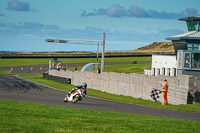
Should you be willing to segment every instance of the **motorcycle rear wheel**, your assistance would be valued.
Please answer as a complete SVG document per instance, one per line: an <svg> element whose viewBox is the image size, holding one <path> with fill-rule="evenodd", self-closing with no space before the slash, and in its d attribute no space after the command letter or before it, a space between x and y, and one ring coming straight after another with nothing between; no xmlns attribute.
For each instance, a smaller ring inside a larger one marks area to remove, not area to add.
<svg viewBox="0 0 200 133"><path fill-rule="evenodd" d="M64 102L67 103L68 102L67 99L68 99L65 95Z"/></svg>

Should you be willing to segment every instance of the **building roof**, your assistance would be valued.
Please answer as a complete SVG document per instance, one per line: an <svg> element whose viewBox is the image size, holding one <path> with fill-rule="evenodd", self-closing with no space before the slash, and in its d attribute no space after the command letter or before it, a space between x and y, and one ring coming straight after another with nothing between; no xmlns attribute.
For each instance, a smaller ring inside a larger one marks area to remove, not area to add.
<svg viewBox="0 0 200 133"><path fill-rule="evenodd" d="M198 20L200 21L200 15L196 15L198 16L192 16L184 18L177 19L179 20L186 21L195 20L199 21Z"/></svg>
<svg viewBox="0 0 200 133"><path fill-rule="evenodd" d="M166 40L177 40L190 39L200 40L200 31L191 31L186 33L178 35L177 35L170 37L166 38Z"/></svg>

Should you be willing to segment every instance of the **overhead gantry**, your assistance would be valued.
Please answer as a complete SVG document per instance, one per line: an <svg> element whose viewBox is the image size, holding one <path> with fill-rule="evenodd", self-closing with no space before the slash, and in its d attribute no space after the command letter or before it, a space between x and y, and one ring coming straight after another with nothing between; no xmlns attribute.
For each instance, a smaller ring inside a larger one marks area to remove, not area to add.
<svg viewBox="0 0 200 133"><path fill-rule="evenodd" d="M98 57L99 45L102 45L102 53L101 68L101 72L105 71L104 70L104 60L105 44L105 33L103 33L103 39L102 41L98 41L82 40L69 40L53 39L45 39L45 42L52 43L59 43L74 44L78 44L93 45L97 45L98 48L97 53L97 64L98 62Z"/></svg>

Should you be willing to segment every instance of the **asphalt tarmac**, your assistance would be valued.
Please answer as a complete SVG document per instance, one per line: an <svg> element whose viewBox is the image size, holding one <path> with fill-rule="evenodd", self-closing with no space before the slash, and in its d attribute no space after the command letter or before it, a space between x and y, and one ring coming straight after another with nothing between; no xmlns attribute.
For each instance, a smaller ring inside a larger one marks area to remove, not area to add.
<svg viewBox="0 0 200 133"><path fill-rule="evenodd" d="M79 101L75 104L71 103L65 103L64 104L63 99L66 94L66 92L42 85L29 81L22 79L12 75L0 75L0 99L8 100L21 101L29 102L34 103L44 104L60 106L68 107L83 108L98 110L112 111L116 112L127 113L132 113L148 115L163 117L177 118L195 120L200 120L200 113L196 113L181 111L176 111L164 109L159 109L141 106L130 104L120 103L106 100L87 96L81 101Z"/></svg>

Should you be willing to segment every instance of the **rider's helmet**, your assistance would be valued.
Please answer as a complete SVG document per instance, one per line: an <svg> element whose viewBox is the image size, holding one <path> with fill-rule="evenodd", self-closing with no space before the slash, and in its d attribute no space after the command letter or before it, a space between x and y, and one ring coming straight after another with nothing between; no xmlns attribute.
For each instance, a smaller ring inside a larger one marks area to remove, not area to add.
<svg viewBox="0 0 200 133"><path fill-rule="evenodd" d="M85 88L87 88L87 83L83 83L83 88L87 89Z"/></svg>

